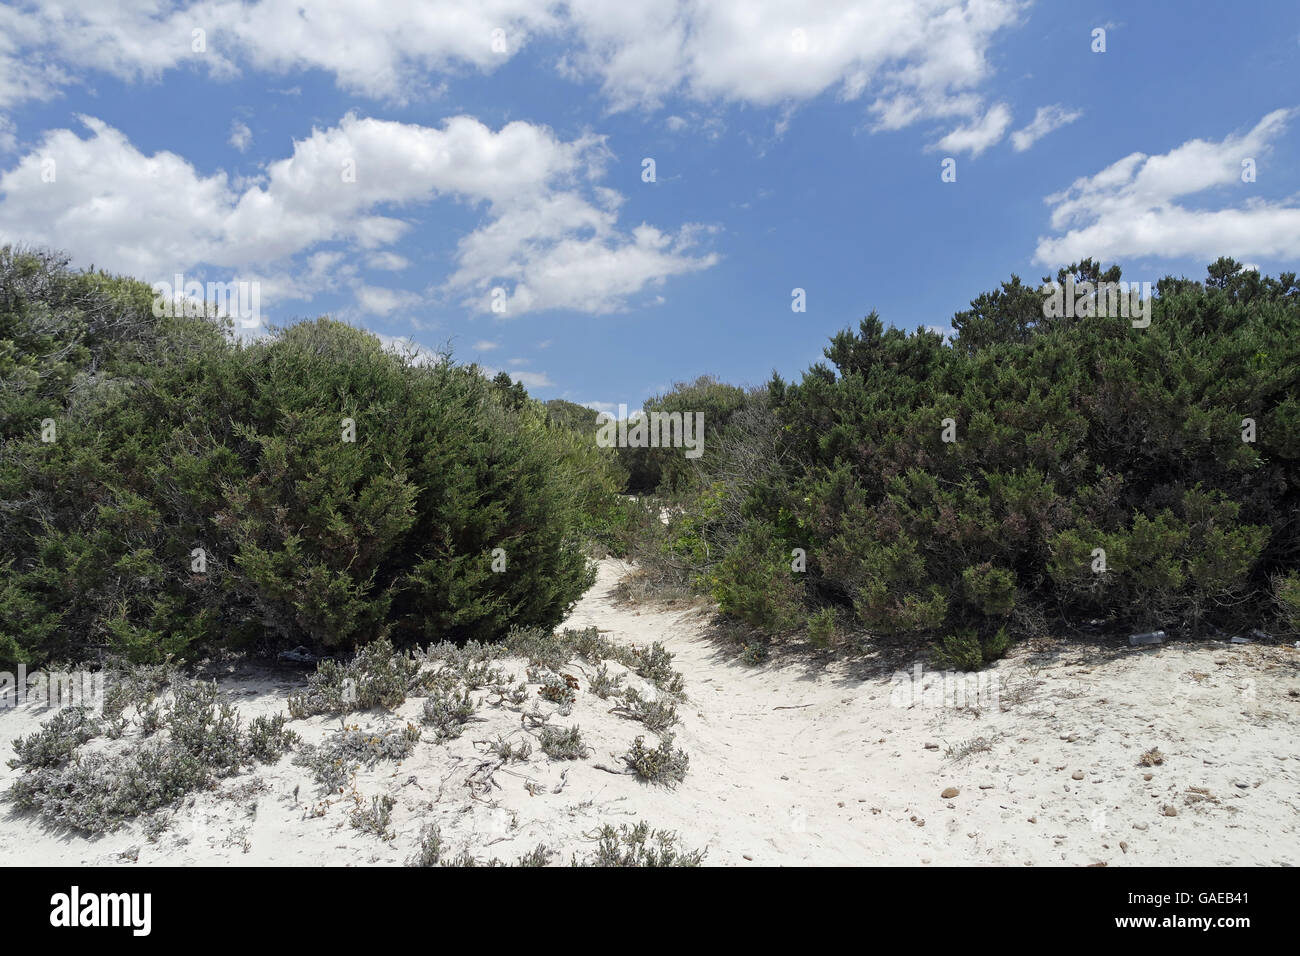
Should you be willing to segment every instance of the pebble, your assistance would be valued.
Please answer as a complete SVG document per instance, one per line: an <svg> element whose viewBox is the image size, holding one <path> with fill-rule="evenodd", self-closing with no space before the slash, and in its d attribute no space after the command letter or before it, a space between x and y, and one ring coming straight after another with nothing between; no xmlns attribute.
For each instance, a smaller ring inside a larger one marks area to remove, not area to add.
<svg viewBox="0 0 1300 956"><path fill-rule="evenodd" d="M1163 809L1163 814L1168 817L1172 817L1177 816L1177 809L1170 805L1166 805Z"/></svg>
<svg viewBox="0 0 1300 956"><path fill-rule="evenodd" d="M1072 774L1072 779L1076 780L1083 780L1084 776L1083 772L1077 771Z"/></svg>
<svg viewBox="0 0 1300 956"><path fill-rule="evenodd" d="M941 798L946 799L950 799L958 796L960 791L954 787L948 787L942 791Z"/></svg>

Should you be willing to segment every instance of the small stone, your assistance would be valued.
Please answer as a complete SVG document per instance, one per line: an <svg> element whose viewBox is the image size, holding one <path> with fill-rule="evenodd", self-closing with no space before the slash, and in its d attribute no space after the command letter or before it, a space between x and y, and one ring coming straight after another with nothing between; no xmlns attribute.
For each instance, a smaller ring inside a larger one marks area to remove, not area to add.
<svg viewBox="0 0 1300 956"><path fill-rule="evenodd" d="M946 799L950 799L958 796L960 791L954 787L948 787L942 791L941 798Z"/></svg>
<svg viewBox="0 0 1300 956"><path fill-rule="evenodd" d="M929 750L938 750L940 746L936 743L932 742L928 742L924 744L924 749Z"/></svg>
<svg viewBox="0 0 1300 956"><path fill-rule="evenodd" d="M1249 784L1240 781L1235 783L1235 787L1242 789L1249 789Z"/></svg>
<svg viewBox="0 0 1300 956"><path fill-rule="evenodd" d="M1148 781L1152 780L1153 776L1151 773L1144 773L1143 776L1144 781Z"/></svg>
<svg viewBox="0 0 1300 956"><path fill-rule="evenodd" d="M1176 808L1171 805L1166 805L1162 811L1164 815L1168 817L1172 817L1177 816L1177 812Z"/></svg>
<svg viewBox="0 0 1300 956"><path fill-rule="evenodd" d="M1077 771L1072 774L1072 779L1076 780L1083 780L1085 775L1082 771Z"/></svg>
<svg viewBox="0 0 1300 956"><path fill-rule="evenodd" d="M748 861L752 861L753 857L747 854L745 854L744 856L743 854L743 859L747 860Z"/></svg>
<svg viewBox="0 0 1300 956"><path fill-rule="evenodd" d="M1120 841L1119 846L1121 850L1125 853L1127 853L1128 845L1126 841Z"/></svg>
<svg viewBox="0 0 1300 956"><path fill-rule="evenodd" d="M1028 817L1028 822L1032 824L1037 824L1037 820L1036 817L1030 817L1029 819Z"/></svg>

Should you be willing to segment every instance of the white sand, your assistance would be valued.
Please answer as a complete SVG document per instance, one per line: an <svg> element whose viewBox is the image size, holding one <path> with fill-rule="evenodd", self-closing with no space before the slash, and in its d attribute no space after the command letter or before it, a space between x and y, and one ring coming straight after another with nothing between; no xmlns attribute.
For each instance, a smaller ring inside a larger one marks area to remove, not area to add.
<svg viewBox="0 0 1300 956"><path fill-rule="evenodd" d="M1001 704L960 708L929 699L906 707L889 665L858 661L817 667L800 655L781 655L758 669L736 662L734 651L710 639L706 612L618 605L610 592L626 567L606 559L596 585L575 610L568 627L597 626L616 642L666 644L687 681L676 742L691 756L686 781L672 791L608 772L643 726L619 717L587 690L587 665L568 667L581 684L574 712L551 723L580 726L594 753L582 761L551 761L536 746L530 759L502 767L474 741L525 737L517 711L486 706L460 739L437 745L428 732L410 759L357 774L355 791L366 801L381 793L396 798L391 843L350 828L351 795L320 799L307 771L286 759L224 781L177 811L170 829L152 843L138 824L95 840L48 828L31 816L0 808L0 865L30 864L295 864L398 864L414 853L422 824L437 820L449 850L512 861L541 842L560 851L556 863L591 851L591 834L603 823L646 822L678 832L686 848L708 847L707 864L1288 865L1300 861L1300 651L1293 647L1180 643L1140 650L1064 643L1016 650L995 668ZM245 717L280 711L295 685L287 675L224 681ZM0 713L0 764L11 756L10 739L35 728L47 714ZM338 728L339 719L322 717L291 724L309 742ZM347 723L376 728L395 721L377 714L351 715ZM960 758L954 750L982 736L989 747ZM1159 766L1139 767L1139 757L1153 747L1165 756ZM417 720L420 700L399 707L397 718ZM524 661L506 660L501 666L523 678ZM16 772L0 765L1 790Z"/></svg>

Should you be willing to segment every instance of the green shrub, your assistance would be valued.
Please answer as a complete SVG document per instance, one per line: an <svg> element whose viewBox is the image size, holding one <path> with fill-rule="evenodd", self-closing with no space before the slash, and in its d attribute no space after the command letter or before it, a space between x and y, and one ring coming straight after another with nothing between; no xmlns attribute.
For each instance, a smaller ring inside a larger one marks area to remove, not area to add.
<svg viewBox="0 0 1300 956"><path fill-rule="evenodd" d="M1286 632L1293 635L1300 632L1300 572L1293 572L1286 574L1277 574L1273 580L1273 594L1278 612L1279 622Z"/></svg>
<svg viewBox="0 0 1300 956"><path fill-rule="evenodd" d="M1052 318L1043 311L1043 292L1013 279L954 317L955 339L887 327L875 313L833 338L821 362L792 384L774 375L764 399L749 395L730 421L745 420L749 435L716 445L673 520L666 549L726 611L772 633L808 617L804 607L849 609L867 632L937 642L939 652L962 666L978 666L1005 651L1004 642L1041 629L1043 621L1108 618L1116 628L1155 625L1179 631L1260 626L1260 609L1279 600L1271 578L1294 572L1300 546L1300 411L1293 370L1300 364L1300 283L1294 273L1265 278L1225 259L1211 265L1206 283L1168 278L1157 283L1150 327L1136 329L1123 317ZM1086 260L1059 271L1056 280L1118 281L1120 272ZM806 573L785 573L793 547L806 551Z"/></svg>
<svg viewBox="0 0 1300 956"><path fill-rule="evenodd" d="M290 326L265 340L243 345L209 317L157 318L151 288L133 280L70 271L59 257L0 248L0 432L7 452L0 464L0 498L13 503L0 522L0 665L84 658L105 648L138 663L193 656L221 642L266 650L296 646L345 653L386 637L399 647L436 640L497 641L513 626L549 628L559 622L595 576L582 548L596 524L626 521L614 457L551 423L542 405L449 360L419 365L388 352L368 333L326 319ZM46 418L56 426L57 441L40 441Z"/></svg>
<svg viewBox="0 0 1300 956"><path fill-rule="evenodd" d="M810 642L820 648L826 648L831 646L837 633L837 616L834 607L824 607L810 614L807 620L807 633Z"/></svg>

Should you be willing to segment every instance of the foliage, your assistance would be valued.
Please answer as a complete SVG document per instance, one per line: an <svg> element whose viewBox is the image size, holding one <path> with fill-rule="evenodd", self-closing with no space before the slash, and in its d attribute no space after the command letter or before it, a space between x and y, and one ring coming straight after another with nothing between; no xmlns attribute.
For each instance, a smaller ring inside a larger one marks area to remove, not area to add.
<svg viewBox="0 0 1300 956"><path fill-rule="evenodd" d="M292 325L259 342L241 343L214 317L155 317L150 288L134 280L71 271L59 256L3 247L0 252L0 426L5 450L0 475L0 666L115 653L139 662L194 656L216 644L349 651L386 637L400 647L433 640L498 641L511 626L553 627L594 579L583 545L595 531L614 537L629 518L612 457L550 421L542 405L446 357L424 364L390 353L369 333L326 319Z"/></svg>

